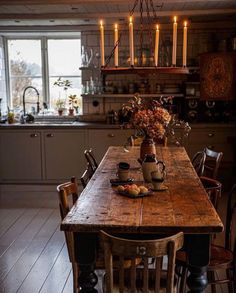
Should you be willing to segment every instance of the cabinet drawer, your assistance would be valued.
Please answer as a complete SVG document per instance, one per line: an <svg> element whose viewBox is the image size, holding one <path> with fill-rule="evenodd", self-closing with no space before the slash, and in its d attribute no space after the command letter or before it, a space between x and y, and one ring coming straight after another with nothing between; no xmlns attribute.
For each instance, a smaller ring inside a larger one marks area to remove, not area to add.
<svg viewBox="0 0 236 293"><path fill-rule="evenodd" d="M203 143L206 145L212 145L216 143L227 143L227 137L231 135L232 135L232 133L227 131L227 132L220 130L221 131L217 131L214 129L209 129L207 130L193 130L190 132L189 139L190 144L196 144Z"/></svg>

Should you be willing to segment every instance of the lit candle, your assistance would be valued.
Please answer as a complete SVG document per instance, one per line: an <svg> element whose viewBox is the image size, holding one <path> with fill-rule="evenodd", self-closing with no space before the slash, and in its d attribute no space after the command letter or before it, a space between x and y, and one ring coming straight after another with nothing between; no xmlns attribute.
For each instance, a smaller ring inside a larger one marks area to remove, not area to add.
<svg viewBox="0 0 236 293"><path fill-rule="evenodd" d="M115 48L114 55L114 61L115 67L118 67L118 26L119 25L115 24L114 33L114 44Z"/></svg>
<svg viewBox="0 0 236 293"><path fill-rule="evenodd" d="M101 62L101 66L104 67L105 65L105 59L104 44L104 29L103 22L101 19L100 24L100 46Z"/></svg>
<svg viewBox="0 0 236 293"><path fill-rule="evenodd" d="M173 41L172 56L172 66L176 66L176 58L177 42L177 18L175 15L174 19L173 28Z"/></svg>
<svg viewBox="0 0 236 293"><path fill-rule="evenodd" d="M183 35L183 67L186 67L187 65L187 21L184 22Z"/></svg>
<svg viewBox="0 0 236 293"><path fill-rule="evenodd" d="M130 53L130 65L133 66L134 66L134 47L133 32L133 27L132 16L130 16L129 21L129 37Z"/></svg>
<svg viewBox="0 0 236 293"><path fill-rule="evenodd" d="M158 66L158 59L159 43L159 25L156 25L156 29L155 44L155 51L154 56L155 66Z"/></svg>

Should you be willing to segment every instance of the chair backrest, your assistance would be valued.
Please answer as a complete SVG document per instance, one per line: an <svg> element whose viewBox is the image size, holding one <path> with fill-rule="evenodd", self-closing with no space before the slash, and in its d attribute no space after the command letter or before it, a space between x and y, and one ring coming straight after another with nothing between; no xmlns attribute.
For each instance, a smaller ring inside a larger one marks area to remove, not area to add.
<svg viewBox="0 0 236 293"><path fill-rule="evenodd" d="M176 255L176 251L182 247L183 243L183 233L181 232L175 235L161 239L147 240L137 240L125 239L112 236L103 231L100 232L101 239L103 243L105 256L106 282L106 288L108 293L114 292L113 289L114 282L113 273L113 257L115 256L119 258L120 265L119 268L119 292L124 292L125 282L125 277L127 273L130 274L128 278L130 288L128 292L136 292L136 286L141 287L137 284L142 280L143 293L149 292L150 281L149 277L152 275L154 279L152 283L155 292L160 292L160 287L161 269L163 256L167 255L168 257L167 273L166 288L166 293L170 293L174 292L175 257ZM155 259L155 268L150 270L148 267L148 259L151 257ZM125 271L124 266L124 258L127 262L127 258L131 260L131 267ZM137 268L135 260L137 258L142 258L144 265L141 267ZM155 274L151 274L152 271Z"/></svg>
<svg viewBox="0 0 236 293"><path fill-rule="evenodd" d="M64 219L67 214L70 210L71 206L71 202L74 204L78 198L78 186L77 181L75 177L72 177L70 182L66 182L57 186L57 188L59 199L59 204L62 221ZM73 200L71 201L70 201L70 197Z"/></svg>
<svg viewBox="0 0 236 293"><path fill-rule="evenodd" d="M57 186L57 190L59 198L59 205L61 217L62 221L63 220L70 210L72 205L75 203L79 196L78 195L78 188L77 181L75 177L72 177L70 182L66 182ZM74 236L72 232L65 231L65 235L69 258L72 263L76 262L75 256L74 245Z"/></svg>
<svg viewBox="0 0 236 293"><path fill-rule="evenodd" d="M92 149L88 149L90 150L85 150L84 153L86 159L88 164L89 164L93 172L95 172L98 166L98 163L94 156L93 151Z"/></svg>
<svg viewBox="0 0 236 293"><path fill-rule="evenodd" d="M206 158L206 153L204 151L200 151L198 152L193 156L192 160L192 164L195 170L198 175L198 176L202 176L204 172L204 166Z"/></svg>
<svg viewBox="0 0 236 293"><path fill-rule="evenodd" d="M204 166L204 176L209 177L213 179L217 179L218 173L218 172L223 155L223 153L214 151L206 147L204 150L205 154L206 154L206 158Z"/></svg>
<svg viewBox="0 0 236 293"><path fill-rule="evenodd" d="M207 192L210 199L215 208L216 210L218 206L219 197L220 198L221 196L222 184L217 180L210 178L202 176L201 175L200 179L206 191Z"/></svg>
<svg viewBox="0 0 236 293"><path fill-rule="evenodd" d="M87 163L87 167L80 178L81 183L83 187L84 188L85 188L91 178L93 174L93 170L92 170L90 165L88 164L90 163Z"/></svg>
<svg viewBox="0 0 236 293"><path fill-rule="evenodd" d="M226 222L225 229L225 247L234 251L235 257L235 263L236 261L236 215L236 184L234 184L230 192L229 191L227 206Z"/></svg>

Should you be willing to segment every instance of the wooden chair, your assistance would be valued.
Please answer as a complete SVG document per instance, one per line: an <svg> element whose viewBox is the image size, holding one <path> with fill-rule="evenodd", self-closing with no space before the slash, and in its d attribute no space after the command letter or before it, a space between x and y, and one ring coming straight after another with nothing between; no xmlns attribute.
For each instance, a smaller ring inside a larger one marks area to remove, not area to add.
<svg viewBox="0 0 236 293"><path fill-rule="evenodd" d="M226 217L225 234L225 242L224 246L215 245L213 242L211 246L210 260L207 271L208 279L208 283L211 287L212 293L216 293L216 285L228 284L228 293L236 293L236 232L235 234L236 228L236 183L232 188L230 192L228 197ZM181 277L180 293L185 292L187 273L187 262L186 255L177 253L176 259L178 264L180 260L183 265L183 273ZM223 269L225 274L223 278L219 278L219 272L221 274ZM221 289L221 292L226 292Z"/></svg>
<svg viewBox="0 0 236 293"><path fill-rule="evenodd" d="M218 173L218 172L223 155L223 153L214 151L206 147L204 150L206 157L204 165L204 171L202 175L209 177L213 179L217 179Z"/></svg>
<svg viewBox="0 0 236 293"><path fill-rule="evenodd" d="M98 166L98 163L94 156L93 151L92 149L88 149L90 150L85 150L84 153L86 159L88 164L89 164L93 173L95 172Z"/></svg>
<svg viewBox="0 0 236 293"><path fill-rule="evenodd" d="M161 292L159 287L166 287L166 293L174 293L174 283L175 275L174 271L175 267L175 259L176 251L182 247L183 243L183 233L181 232L172 236L164 238L151 240L134 240L114 237L101 230L100 235L104 247L105 261L105 267L106 271L105 278L105 293L124 292L138 292L135 290L142 287L144 293L150 292L149 289L153 288L155 292ZM168 260L167 271L164 280L161 268L162 264L162 260L164 255L168 255ZM114 269L113 257L118 257L120 265L118 269ZM124 269L124 259L131 259L131 267L127 269ZM151 270L148 266L148 261L151 257L155 259L154 267ZM143 266L137 267L135 260L138 258L143 258ZM115 280L117 275L119 288L116 292Z"/></svg>
<svg viewBox="0 0 236 293"><path fill-rule="evenodd" d="M70 210L71 206L75 203L79 196L78 195L78 189L77 180L73 177L72 177L70 182L68 182L61 184L57 186L57 190L59 198L59 204L61 219L63 220ZM78 292L78 278L79 272L78 263L76 262L74 244L75 241L73 233L65 231L65 236L69 257L71 264L72 262L73 282L73 291L74 293Z"/></svg>
<svg viewBox="0 0 236 293"><path fill-rule="evenodd" d="M217 210L218 206L218 202L220 197L221 197L222 184L217 180L210 178L202 176L200 176L200 179L210 199L216 210Z"/></svg>
<svg viewBox="0 0 236 293"><path fill-rule="evenodd" d="M206 157L206 153L204 151L200 151L198 152L194 155L192 160L192 164L195 170L198 175L198 176L202 176L204 172L204 168Z"/></svg>
<svg viewBox="0 0 236 293"><path fill-rule="evenodd" d="M90 165L88 164L90 163L87 163L87 167L80 178L81 183L83 187L84 188L85 188L91 178L93 174L93 172Z"/></svg>

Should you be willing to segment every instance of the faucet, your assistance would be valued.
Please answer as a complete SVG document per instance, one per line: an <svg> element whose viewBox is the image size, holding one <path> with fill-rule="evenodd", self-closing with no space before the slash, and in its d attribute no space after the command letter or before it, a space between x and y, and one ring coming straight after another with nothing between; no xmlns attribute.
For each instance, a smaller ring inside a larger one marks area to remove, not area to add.
<svg viewBox="0 0 236 293"><path fill-rule="evenodd" d="M25 94L27 90L31 88L32 89L34 89L36 93L38 98L37 101L37 112L38 114L40 110L39 105L39 93L37 89L35 87L31 86L28 86L24 89L23 94L23 113L24 117L26 115L25 102Z"/></svg>

